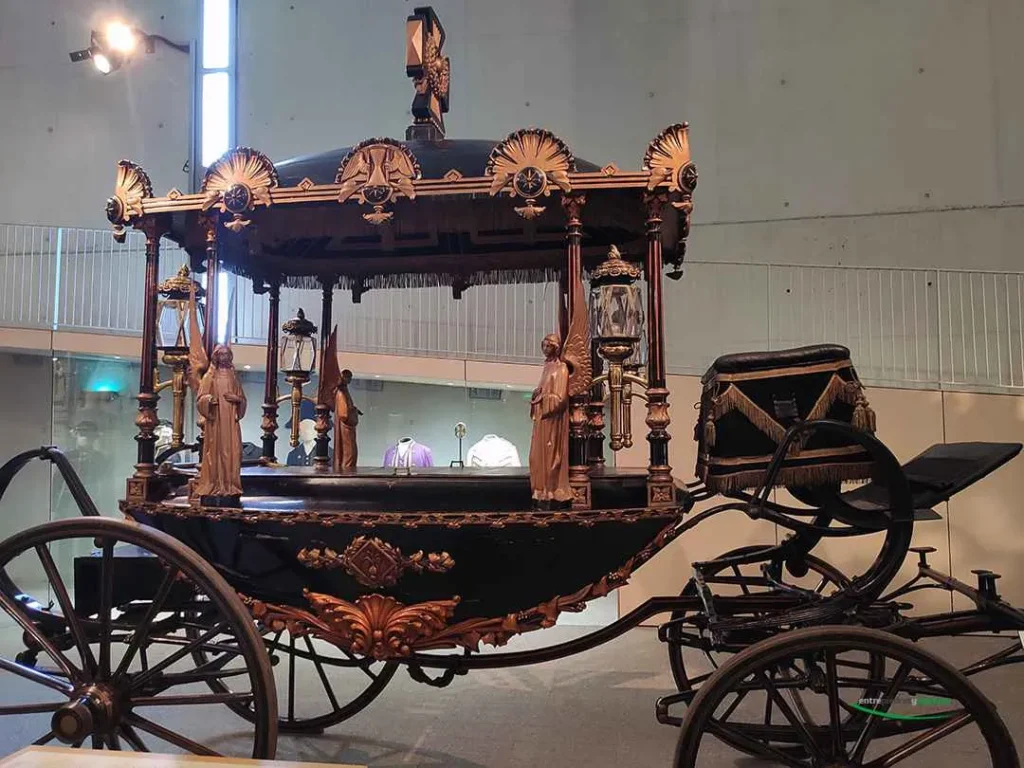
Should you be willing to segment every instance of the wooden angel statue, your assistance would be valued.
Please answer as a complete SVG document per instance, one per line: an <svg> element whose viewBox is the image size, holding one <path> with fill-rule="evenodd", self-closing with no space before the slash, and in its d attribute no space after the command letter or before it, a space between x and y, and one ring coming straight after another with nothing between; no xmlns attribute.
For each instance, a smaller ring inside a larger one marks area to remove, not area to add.
<svg viewBox="0 0 1024 768"><path fill-rule="evenodd" d="M571 398L587 391L591 379L587 309L581 284L578 280L576 310L571 320L566 342L564 347L555 333L544 337L541 346L545 359L540 381L531 398L530 410L533 427L529 457L530 480L535 507L546 509L563 507L572 501L573 495L569 480L569 407Z"/></svg>
<svg viewBox="0 0 1024 768"><path fill-rule="evenodd" d="M318 397L321 404L331 409L334 414L334 447L333 470L337 471L357 467L358 451L356 430L361 412L355 405L348 388L353 375L349 369L339 370L337 355L336 326L332 332L324 354Z"/></svg>
<svg viewBox="0 0 1024 768"><path fill-rule="evenodd" d="M227 503L241 496L242 443L240 421L244 417L247 401L233 366L233 354L229 346L220 345L213 351L210 367L203 376L198 389L197 408L205 423L203 449L198 480L194 491L200 498L207 497L211 503Z"/></svg>

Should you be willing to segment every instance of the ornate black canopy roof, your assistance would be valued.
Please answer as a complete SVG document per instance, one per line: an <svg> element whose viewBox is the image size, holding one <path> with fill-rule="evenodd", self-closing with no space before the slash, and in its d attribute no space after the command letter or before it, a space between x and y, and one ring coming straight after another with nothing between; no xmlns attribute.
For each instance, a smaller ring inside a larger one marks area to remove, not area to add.
<svg viewBox="0 0 1024 768"><path fill-rule="evenodd" d="M673 124L649 143L639 171L622 171L613 164L601 166L576 158L563 140L548 131L533 127L514 131L501 141L447 139L442 118L448 107L450 64L442 52L445 34L431 8L418 8L407 22L407 72L414 81L413 123L403 140L373 137L352 147L275 162L253 148L241 147L228 152L207 170L200 191L186 195L176 190L155 198L149 178L140 166L125 160L119 164L116 190L107 207L108 218L122 238L125 225L156 227L191 253L195 271L201 271L211 243L225 268L261 283L311 288L330 281L357 291L380 287L450 285L459 290L473 284L554 280L564 267L565 205L581 213L584 264L593 267L613 243L627 260L637 260L646 249L645 198L663 196L661 238L666 264L681 262L697 173L690 159L687 125Z"/></svg>

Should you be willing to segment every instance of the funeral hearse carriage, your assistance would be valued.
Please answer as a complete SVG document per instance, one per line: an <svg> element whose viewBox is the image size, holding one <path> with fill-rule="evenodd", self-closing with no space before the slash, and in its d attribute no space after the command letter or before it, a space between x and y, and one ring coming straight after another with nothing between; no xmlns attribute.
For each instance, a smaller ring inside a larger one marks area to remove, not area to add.
<svg viewBox="0 0 1024 768"><path fill-rule="evenodd" d="M669 394L666 384L663 273L680 278L697 178L686 124L671 125L652 140L634 171L584 162L550 131L525 127L498 141L453 140L444 135L450 73L441 24L430 8L419 8L407 20L407 71L415 84L414 119L403 140L372 138L351 147L278 163L253 148L232 149L207 170L200 191L157 196L142 166L122 160L107 212L117 238L132 226L146 235L145 309L138 402L138 457L120 508L126 522L101 517L65 456L52 447L22 453L0 469L0 494L32 458L52 461L83 515L34 527L0 544L0 605L23 634L19 653L0 656L0 671L27 692L19 703L0 702L0 721L16 722L26 742L143 750L152 743L202 754L274 755L278 732L315 733L350 718L377 698L400 667L424 684L443 687L470 670L539 663L587 650L659 615L677 691L656 703L659 721L682 726L676 764L699 765L709 740L785 766L894 765L937 743L973 735L976 764L1018 765L1007 727L970 677L1020 661L1024 614L998 597L996 575L982 570L975 588L933 570L922 547L914 581L893 589L917 523L939 517L932 508L1017 456L1020 444L938 444L902 466L875 436L875 417L846 348L830 345L720 357L706 374L696 430L699 480L682 484L669 464ZM560 299L529 415L535 423L529 470L368 468L356 460L358 417L332 329L335 290L349 291L356 305L365 292L427 287L450 289L453 301L482 284L557 283ZM709 518L727 514L772 522L783 535L760 546L731 548L680 576L680 595L651 598L613 623L569 641L529 650L493 650L627 584L631 574L673 540ZM216 337L221 270L246 277L269 301L260 457L243 459L238 424L247 403L234 378L229 343ZM958 668L909 641L942 635L1011 632L1000 651ZM294 441L303 402L314 405L317 437L312 467L282 467L278 417L287 407ZM875 534L882 539L871 562L859 573L845 573L812 552L822 540ZM647 467L612 467L604 453L633 445L632 399L646 403ZM934 616L913 615L903 597L928 587L958 592L974 607ZM320 291L320 317L280 321L281 291L290 288ZM247 722L243 737L196 732L197 714L225 707ZM175 278L158 283L161 239L178 242L190 260ZM156 453L159 392L171 388L172 446ZM190 388L198 411L195 440L184 438ZM715 671L693 668L695 655L707 656ZM161 362L173 372L165 385L156 378ZM192 450L196 461L166 461Z"/></svg>

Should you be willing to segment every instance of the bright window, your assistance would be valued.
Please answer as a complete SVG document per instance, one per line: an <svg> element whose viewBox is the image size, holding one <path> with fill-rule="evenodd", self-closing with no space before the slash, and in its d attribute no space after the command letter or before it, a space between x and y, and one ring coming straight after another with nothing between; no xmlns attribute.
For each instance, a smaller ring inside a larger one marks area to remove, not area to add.
<svg viewBox="0 0 1024 768"><path fill-rule="evenodd" d="M201 0L202 28L200 81L200 144L202 165L208 167L235 144L234 128L235 124L234 107L235 73L234 61L236 0Z"/></svg>

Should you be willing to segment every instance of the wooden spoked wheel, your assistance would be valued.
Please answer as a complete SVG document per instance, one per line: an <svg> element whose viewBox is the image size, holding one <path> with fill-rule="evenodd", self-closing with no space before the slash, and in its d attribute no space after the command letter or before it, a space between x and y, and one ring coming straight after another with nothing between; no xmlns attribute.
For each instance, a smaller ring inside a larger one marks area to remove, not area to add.
<svg viewBox="0 0 1024 768"><path fill-rule="evenodd" d="M314 734L349 719L370 704L384 689L400 666L395 662L382 662L354 655L323 641L314 639L307 634L291 634L288 630L270 631L261 629L276 679L279 704L279 731L286 733ZM257 714L251 702L228 701L228 705L235 713L248 720L254 719ZM232 692L232 680L209 679L207 683L214 692L223 694ZM197 663L205 664L211 661L205 651L197 651Z"/></svg>
<svg viewBox="0 0 1024 768"><path fill-rule="evenodd" d="M957 669L922 648L886 632L859 627L833 626L795 630L764 640L736 654L702 685L688 708L682 726L675 759L676 768L699 768L732 764L738 752L759 756L766 764L810 768L842 768L934 765L937 754L961 754L965 765L996 768L1019 768L1017 753L1007 729L991 703Z"/></svg>
<svg viewBox="0 0 1024 768"><path fill-rule="evenodd" d="M262 641L240 599L219 574L193 551L161 532L116 520L91 517L50 522L15 535L0 544L0 622L11 630L0 634L0 729L25 735L26 743L43 744L59 742L70 746L269 759L274 757L277 739L277 702L272 670ZM248 723L239 719L225 728L224 705L244 705L254 714ZM212 678L233 680L231 693L210 693L204 684ZM195 663L196 652L208 654L213 661L205 665Z"/></svg>

